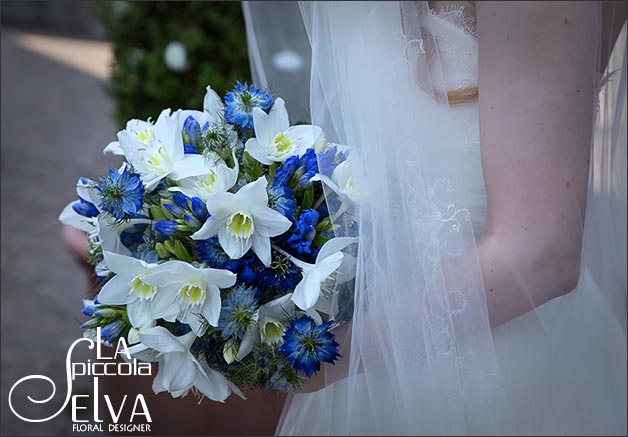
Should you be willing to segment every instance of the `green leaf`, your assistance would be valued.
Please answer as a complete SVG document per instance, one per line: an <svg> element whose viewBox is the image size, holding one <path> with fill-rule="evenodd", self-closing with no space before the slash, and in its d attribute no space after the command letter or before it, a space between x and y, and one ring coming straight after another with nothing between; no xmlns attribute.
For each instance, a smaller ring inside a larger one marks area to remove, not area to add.
<svg viewBox="0 0 628 437"><path fill-rule="evenodd" d="M320 247L328 241L329 241L329 238L321 234L317 234L313 240L312 241L312 245L316 247Z"/></svg>
<svg viewBox="0 0 628 437"><path fill-rule="evenodd" d="M330 217L326 217L326 218L320 221L315 227L317 234L328 232L332 231L333 230Z"/></svg>
<svg viewBox="0 0 628 437"><path fill-rule="evenodd" d="M309 209L312 207L314 195L314 190L312 185L305 190L303 197L302 204L301 202L302 209Z"/></svg>
<svg viewBox="0 0 628 437"><path fill-rule="evenodd" d="M268 171L268 175L271 179L275 177L276 173L276 163L274 162L269 166Z"/></svg>

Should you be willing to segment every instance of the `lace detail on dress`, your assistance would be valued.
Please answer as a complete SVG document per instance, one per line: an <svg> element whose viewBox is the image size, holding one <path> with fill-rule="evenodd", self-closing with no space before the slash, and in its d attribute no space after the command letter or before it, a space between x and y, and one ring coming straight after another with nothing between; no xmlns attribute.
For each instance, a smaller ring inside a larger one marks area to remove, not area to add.
<svg viewBox="0 0 628 437"><path fill-rule="evenodd" d="M450 22L454 25L462 29L474 37L477 37L477 26L475 14L470 11L471 8L467 5L466 6L458 2L443 2L446 4L440 8L436 7L430 9L432 15Z"/></svg>

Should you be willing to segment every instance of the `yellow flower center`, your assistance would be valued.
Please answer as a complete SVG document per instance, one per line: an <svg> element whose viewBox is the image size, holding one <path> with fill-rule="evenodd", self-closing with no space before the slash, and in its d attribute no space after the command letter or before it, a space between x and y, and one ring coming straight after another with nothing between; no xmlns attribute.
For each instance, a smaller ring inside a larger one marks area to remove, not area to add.
<svg viewBox="0 0 628 437"><path fill-rule="evenodd" d="M238 238L243 239L250 237L254 232L254 225L252 217L248 212L238 211L230 216L227 222L227 228L230 233L234 236Z"/></svg>
<svg viewBox="0 0 628 437"><path fill-rule="evenodd" d="M137 134L137 139L142 142L146 144L148 144L149 140L152 138L153 134L153 130L154 129L151 128L141 131Z"/></svg>
<svg viewBox="0 0 628 437"><path fill-rule="evenodd" d="M182 300L186 301L191 305L198 305L204 303L206 296L206 289L205 284L198 281L191 281L186 284L179 290Z"/></svg>
<svg viewBox="0 0 628 437"><path fill-rule="evenodd" d="M273 156L278 158L293 154L296 145L294 141L284 132L279 132L274 138L270 148L270 154Z"/></svg>
<svg viewBox="0 0 628 437"><path fill-rule="evenodd" d="M129 294L138 294L141 300L146 300L153 300L152 299L156 293L156 287L145 284L139 276L132 280L129 284L130 290Z"/></svg>
<svg viewBox="0 0 628 437"><path fill-rule="evenodd" d="M146 159L146 164L148 169L152 172L159 174L163 174L167 173L172 169L173 163L164 146L160 144L148 151Z"/></svg>
<svg viewBox="0 0 628 437"><path fill-rule="evenodd" d="M197 179L197 187L204 192L212 194L218 191L216 186L217 178L215 174L212 172L208 174L203 176L202 176Z"/></svg>

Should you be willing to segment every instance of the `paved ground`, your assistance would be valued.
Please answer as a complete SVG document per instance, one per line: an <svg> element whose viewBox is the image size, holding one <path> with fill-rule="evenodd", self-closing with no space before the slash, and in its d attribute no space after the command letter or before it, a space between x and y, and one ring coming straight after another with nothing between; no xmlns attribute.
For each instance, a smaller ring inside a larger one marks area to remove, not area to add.
<svg viewBox="0 0 628 437"><path fill-rule="evenodd" d="M81 298L86 295L88 284L84 272L62 245L57 216L66 203L73 199L73 186L79 176L96 177L118 160L103 157L101 150L115 135L116 130L110 117L111 103L104 89L102 61L108 54L106 45L88 45L89 50L79 50L81 40L73 51L71 40L60 41L67 45L59 51L59 40L36 37L25 38L19 33L3 28L1 38L1 237L1 368L1 435L69 435L71 431L69 415L65 411L52 421L41 424L25 424L12 415L7 404L8 391L19 378L32 374L48 375L57 383L57 394L54 400L44 406L34 406L25 400L26 394L41 398L48 397L50 388L43 382L35 383L29 391L15 393L25 411L38 418L50 413L53 403L57 406L62 404L66 391L64 361L68 346L81 334ZM55 53L67 55L75 52L74 63L65 58L55 57ZM73 392L88 391L90 387L77 387Z"/></svg>

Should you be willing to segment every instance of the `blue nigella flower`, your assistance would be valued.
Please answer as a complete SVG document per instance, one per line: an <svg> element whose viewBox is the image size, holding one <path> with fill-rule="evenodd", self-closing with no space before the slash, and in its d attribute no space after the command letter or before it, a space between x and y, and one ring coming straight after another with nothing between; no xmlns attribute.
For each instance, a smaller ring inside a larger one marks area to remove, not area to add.
<svg viewBox="0 0 628 437"><path fill-rule="evenodd" d="M222 332L222 337L226 339L235 337L241 339L247 330L255 321L256 313L258 305L257 299L255 296L256 290L248 287L240 286L232 290L223 302L219 320L218 327Z"/></svg>
<svg viewBox="0 0 628 437"><path fill-rule="evenodd" d="M223 362L222 348L218 347L218 340L211 335L203 335L205 336L197 337L196 339L190 348L190 352L198 359L204 358L208 364Z"/></svg>
<svg viewBox="0 0 628 437"><path fill-rule="evenodd" d="M294 191L280 183L276 182L268 188L269 207L285 216L287 218L293 221L295 220L294 213L296 206L294 199Z"/></svg>
<svg viewBox="0 0 628 437"><path fill-rule="evenodd" d="M125 327L125 323L121 320L117 320L110 323L101 329L101 338L109 343L113 343L121 334Z"/></svg>
<svg viewBox="0 0 628 437"><path fill-rule="evenodd" d="M109 213L118 220L122 220L131 218L142 208L145 189L138 174L132 173L126 167L121 173L116 169L110 169L106 178L99 178L99 182L96 188L102 196L100 208Z"/></svg>
<svg viewBox="0 0 628 437"><path fill-rule="evenodd" d="M330 363L334 363L340 355L338 349L339 344L335 341L335 337L329 330L331 321L316 326L312 319L304 315L291 321L290 325L283 336L284 343L280 346L279 350L288 360L293 369L304 373L309 377L319 370L321 361Z"/></svg>
<svg viewBox="0 0 628 437"><path fill-rule="evenodd" d="M272 108L273 99L271 95L252 86L238 82L235 88L226 95L224 100L226 105L225 114L225 118L227 122L238 125L244 128L253 128L253 108L257 107L267 112Z"/></svg>
<svg viewBox="0 0 628 437"><path fill-rule="evenodd" d="M95 205L90 202L83 199L79 196L79 203L72 204L72 209L77 213L82 216L90 218L97 216L99 212Z"/></svg>
<svg viewBox="0 0 628 437"><path fill-rule="evenodd" d="M283 295L293 291L302 278L301 271L289 258L281 256L273 256L273 261L270 267L266 268L262 265L258 271L256 279L260 287L264 289L268 289L273 288L278 291L277 295ZM269 300L278 296L265 294L264 298Z"/></svg>
<svg viewBox="0 0 628 437"><path fill-rule="evenodd" d="M298 220L293 227L292 233L287 240L287 244L299 254L311 254L316 257L311 248L312 241L316 235L316 231L315 227L319 220L320 216L319 212L316 210L311 209L307 210L303 210Z"/></svg>
<svg viewBox="0 0 628 437"><path fill-rule="evenodd" d="M202 132L201 126L195 118L191 115L185 119L182 131L183 140L184 144L184 152L187 154L198 154L200 153L198 149L200 143Z"/></svg>

